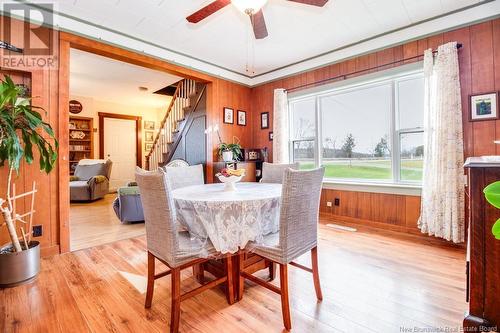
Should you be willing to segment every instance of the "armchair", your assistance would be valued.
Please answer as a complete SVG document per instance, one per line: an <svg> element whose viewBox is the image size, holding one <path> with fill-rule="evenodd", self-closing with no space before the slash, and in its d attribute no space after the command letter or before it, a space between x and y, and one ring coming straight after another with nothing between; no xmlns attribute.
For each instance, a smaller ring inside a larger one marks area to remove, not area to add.
<svg viewBox="0 0 500 333"><path fill-rule="evenodd" d="M74 175L70 179L70 201L91 201L102 198L109 192L109 182L112 165L111 159L106 161L97 161L97 163L79 163L76 168Z"/></svg>

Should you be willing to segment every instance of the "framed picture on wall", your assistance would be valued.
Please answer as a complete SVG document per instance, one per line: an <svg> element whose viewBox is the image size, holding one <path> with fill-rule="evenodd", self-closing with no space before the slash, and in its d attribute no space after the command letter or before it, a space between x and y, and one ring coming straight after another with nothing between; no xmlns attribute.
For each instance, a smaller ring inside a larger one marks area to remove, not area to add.
<svg viewBox="0 0 500 333"><path fill-rule="evenodd" d="M479 95L470 95L470 113L471 111L470 120L475 121L493 119L498 119L498 107L497 102L498 92L493 92Z"/></svg>
<svg viewBox="0 0 500 333"><path fill-rule="evenodd" d="M273 137L273 132L269 132L269 141L273 141L274 135Z"/></svg>
<svg viewBox="0 0 500 333"><path fill-rule="evenodd" d="M233 109L228 107L224 107L223 110L223 122L227 124L234 124L234 111Z"/></svg>
<svg viewBox="0 0 500 333"><path fill-rule="evenodd" d="M246 126L246 112L241 110L238 110L237 113L237 125L244 126Z"/></svg>
<svg viewBox="0 0 500 333"><path fill-rule="evenodd" d="M154 130L155 128L155 122L153 121L144 121L144 129L147 130Z"/></svg>
<svg viewBox="0 0 500 333"><path fill-rule="evenodd" d="M145 131L145 142L153 142L154 140L154 132L152 131Z"/></svg>
<svg viewBox="0 0 500 333"><path fill-rule="evenodd" d="M265 112L261 113L261 129L265 129L269 128L269 112Z"/></svg>

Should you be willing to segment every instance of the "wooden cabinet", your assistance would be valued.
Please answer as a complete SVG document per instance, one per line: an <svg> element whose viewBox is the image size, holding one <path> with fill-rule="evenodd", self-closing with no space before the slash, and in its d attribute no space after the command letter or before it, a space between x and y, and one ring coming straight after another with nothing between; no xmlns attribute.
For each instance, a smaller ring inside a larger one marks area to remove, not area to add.
<svg viewBox="0 0 500 333"><path fill-rule="evenodd" d="M473 327L478 332L485 332L480 327L499 327L500 323L500 241L495 239L492 233L492 226L500 216L500 211L486 201L482 190L489 184L500 180L500 159L496 162L483 158L469 158L465 165L468 175L467 195L469 224L468 231L467 264L467 288L469 307L468 313L464 320L464 327Z"/></svg>
<svg viewBox="0 0 500 333"><path fill-rule="evenodd" d="M69 166L70 174L73 174L74 170L81 159L90 159L94 158L94 150L93 127L93 118L84 117L70 116L69 119Z"/></svg>

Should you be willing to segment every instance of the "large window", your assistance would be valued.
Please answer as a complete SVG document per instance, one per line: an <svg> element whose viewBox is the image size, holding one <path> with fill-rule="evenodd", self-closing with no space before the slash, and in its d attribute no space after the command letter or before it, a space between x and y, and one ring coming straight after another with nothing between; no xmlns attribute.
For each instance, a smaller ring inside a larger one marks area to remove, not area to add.
<svg viewBox="0 0 500 333"><path fill-rule="evenodd" d="M423 128L424 86L422 74L413 72L335 88L306 96L291 98L289 103L291 120L291 156L293 160L300 163L301 169L312 168L321 165L326 167L325 178L356 182L380 182L417 183L421 181L423 152Z"/></svg>

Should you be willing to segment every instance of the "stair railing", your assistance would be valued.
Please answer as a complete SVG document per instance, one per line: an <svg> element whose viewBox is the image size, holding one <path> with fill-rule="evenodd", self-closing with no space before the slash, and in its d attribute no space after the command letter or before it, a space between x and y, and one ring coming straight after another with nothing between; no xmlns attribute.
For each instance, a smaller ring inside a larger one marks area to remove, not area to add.
<svg viewBox="0 0 500 333"><path fill-rule="evenodd" d="M146 157L146 168L149 170L156 170L163 161L164 156L169 153L169 146L173 141L180 121L184 119L186 109L190 107L190 97L196 93L196 81L189 79L184 79L178 83L177 87L163 119L158 132L154 140L151 148Z"/></svg>

